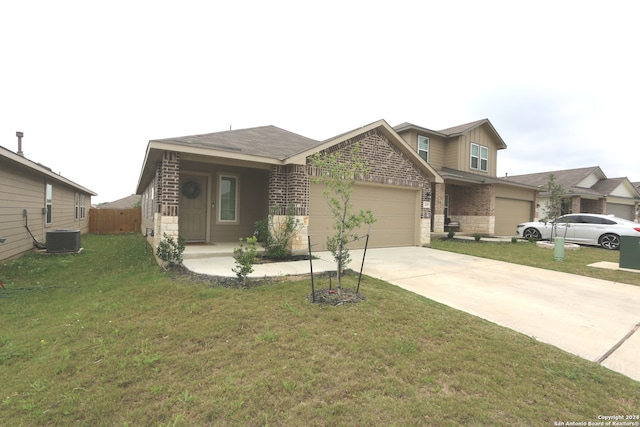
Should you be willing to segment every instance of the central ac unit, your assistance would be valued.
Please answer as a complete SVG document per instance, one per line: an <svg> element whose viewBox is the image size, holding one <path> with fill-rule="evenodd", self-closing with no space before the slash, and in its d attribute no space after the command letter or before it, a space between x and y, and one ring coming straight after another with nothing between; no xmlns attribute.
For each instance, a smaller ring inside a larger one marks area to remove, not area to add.
<svg viewBox="0 0 640 427"><path fill-rule="evenodd" d="M58 229L60 230L48 231L46 234L46 251L49 253L80 252L80 230L74 230Z"/></svg>

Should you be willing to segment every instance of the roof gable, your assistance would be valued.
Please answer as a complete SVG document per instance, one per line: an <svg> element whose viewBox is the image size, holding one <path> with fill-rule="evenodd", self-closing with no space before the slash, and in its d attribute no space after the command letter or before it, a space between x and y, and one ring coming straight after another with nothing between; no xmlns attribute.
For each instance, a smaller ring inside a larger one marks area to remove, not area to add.
<svg viewBox="0 0 640 427"><path fill-rule="evenodd" d="M563 170L542 172L530 174L517 175L507 176L508 180L538 187L543 187L547 185L550 175L553 174L556 182L567 189L578 185L582 181L599 170L603 177L606 178L598 166L594 167L591 167Z"/></svg>
<svg viewBox="0 0 640 427"><path fill-rule="evenodd" d="M574 195L589 195L602 197L615 196L636 198L640 197L638 190L626 177L614 178L608 179L601 168L597 166L589 167L545 172L530 174L510 176L504 179L511 181L534 186L539 187L544 195L550 175L553 174L555 182L563 186L566 193L570 193Z"/></svg>
<svg viewBox="0 0 640 427"><path fill-rule="evenodd" d="M495 138L496 140L498 149L503 149L507 148L507 145L487 118L437 131L405 122L394 127L395 132L403 132L407 130L415 130L422 134L429 134L441 136L447 138L451 138L463 135L479 127L486 125Z"/></svg>
<svg viewBox="0 0 640 427"><path fill-rule="evenodd" d="M410 158L414 164L436 182L441 183L444 181L437 171L421 158L417 152L401 137L397 133L385 120L380 120L370 124L339 135L322 142L321 144L299 153L296 155L286 160L291 163L304 163L307 157L315 153L349 140L372 130L377 129L393 144L402 152Z"/></svg>

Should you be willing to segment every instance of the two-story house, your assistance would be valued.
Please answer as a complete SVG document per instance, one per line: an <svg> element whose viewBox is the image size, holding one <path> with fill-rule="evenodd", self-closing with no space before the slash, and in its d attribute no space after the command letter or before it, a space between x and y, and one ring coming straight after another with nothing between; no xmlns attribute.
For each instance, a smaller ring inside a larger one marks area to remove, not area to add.
<svg viewBox="0 0 640 427"><path fill-rule="evenodd" d="M432 183L432 230L438 232L444 231L446 223L454 222L459 223L459 230L468 233L478 233L486 235L514 235L517 223L534 220L538 192L536 187L516 182L506 181L496 176L498 150L506 149L506 144L488 119L484 119L454 127L436 131L409 123L404 123L394 128L444 180L444 183Z"/></svg>

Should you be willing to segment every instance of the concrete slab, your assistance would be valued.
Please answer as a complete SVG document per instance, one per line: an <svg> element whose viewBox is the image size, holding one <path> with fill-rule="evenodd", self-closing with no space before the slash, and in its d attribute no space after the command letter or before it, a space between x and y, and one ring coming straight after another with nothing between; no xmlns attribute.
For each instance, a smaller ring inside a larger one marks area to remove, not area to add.
<svg viewBox="0 0 640 427"><path fill-rule="evenodd" d="M547 270L419 247L368 249L363 273L383 280L423 296L525 334L591 361L597 361L624 338L640 321L640 287ZM640 381L640 331L637 331L603 361L604 366ZM232 257L185 259L185 266L192 271L219 276L234 276L232 270L234 263ZM309 273L309 261L284 263L256 265L251 277L259 277ZM313 262L314 272L326 271L335 269L330 252L315 253L319 258ZM353 269L359 270L363 250L352 250Z"/></svg>

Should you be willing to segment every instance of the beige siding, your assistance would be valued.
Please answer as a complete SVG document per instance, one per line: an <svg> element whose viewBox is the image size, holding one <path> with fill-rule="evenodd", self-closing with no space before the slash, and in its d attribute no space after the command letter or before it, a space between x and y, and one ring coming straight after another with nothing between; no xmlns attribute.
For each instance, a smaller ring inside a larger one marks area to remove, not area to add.
<svg viewBox="0 0 640 427"><path fill-rule="evenodd" d="M29 213L27 219L29 228L36 239L43 243L46 239L46 231L58 229L79 229L83 233L88 232L89 212L91 201L90 195L85 195L86 218L81 221L75 221L75 189L43 176L38 173L22 167L16 167L0 158L0 236L7 239L6 243L0 245L0 261L20 254L33 248L33 242L25 226L25 219L23 212L26 208ZM47 182L51 183L53 188L53 209L52 224L45 224L46 216L42 213L45 206L45 186Z"/></svg>
<svg viewBox="0 0 640 427"><path fill-rule="evenodd" d="M430 142L429 163L434 169L438 170L445 166L446 166L445 161L447 142L443 138L434 136L429 136Z"/></svg>
<svg viewBox="0 0 640 427"><path fill-rule="evenodd" d="M461 145L461 152L459 170L467 171L480 174L485 174L489 176L495 177L497 172L497 152L498 146L497 141L493 138L492 133L488 131L486 125L484 125L471 130L460 137ZM486 173L476 169L471 169L470 164L470 151L471 143L475 143L482 146L488 147L489 154L488 165L488 171Z"/></svg>

